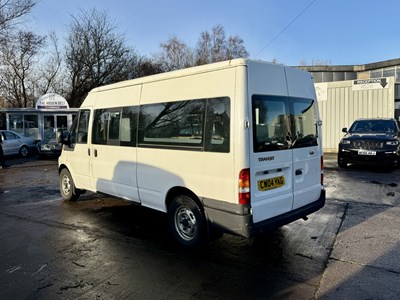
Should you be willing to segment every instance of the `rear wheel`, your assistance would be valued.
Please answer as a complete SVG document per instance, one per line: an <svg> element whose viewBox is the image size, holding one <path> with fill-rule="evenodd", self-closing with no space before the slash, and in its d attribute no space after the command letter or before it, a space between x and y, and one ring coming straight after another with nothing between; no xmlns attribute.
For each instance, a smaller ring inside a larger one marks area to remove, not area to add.
<svg viewBox="0 0 400 300"><path fill-rule="evenodd" d="M59 180L60 191L62 196L64 200L71 201L75 201L79 196L79 191L75 186L72 177L70 173L67 169L63 169L60 173Z"/></svg>
<svg viewBox="0 0 400 300"><path fill-rule="evenodd" d="M184 248L190 249L194 249L204 245L207 237L206 224L206 220L203 212L197 203L190 197L186 195L179 195L173 199L168 208L168 220L171 233L178 244Z"/></svg>

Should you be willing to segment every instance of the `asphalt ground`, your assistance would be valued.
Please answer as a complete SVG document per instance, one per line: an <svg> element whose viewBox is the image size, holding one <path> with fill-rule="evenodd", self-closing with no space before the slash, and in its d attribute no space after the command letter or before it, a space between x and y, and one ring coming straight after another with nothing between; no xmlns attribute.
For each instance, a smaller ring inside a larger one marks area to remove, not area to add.
<svg viewBox="0 0 400 300"><path fill-rule="evenodd" d="M89 199L72 205L59 201L55 160L21 159L10 159L10 169L0 172L0 262L1 270L0 278L1 294L7 299L130 299L133 294L139 299L272 299L400 299L400 186L400 170L390 170L375 168L353 167L342 169L337 168L335 153L325 153L324 159L327 202L324 208L309 217L308 221L299 220L279 230L269 239L248 241L228 236L212 243L208 254L198 257L183 255L169 246L169 241L163 230L161 234L155 232L160 223L146 229L148 218L157 214L131 207L125 203L117 204L104 198ZM123 255L100 251L108 248L121 251ZM133 223L128 213L136 213L140 221ZM76 233L87 235L87 238L71 243L77 239ZM42 240L52 244L50 248L41 248ZM5 206L13 194L12 207ZM179 285L172 285L172 278L178 281ZM82 219L89 211L91 218ZM98 268L104 272L92 273ZM102 207L107 203L115 207ZM32 198L29 203L24 199Z"/></svg>
<svg viewBox="0 0 400 300"><path fill-rule="evenodd" d="M400 299L400 187L400 170L388 170L384 168L374 168L351 166L347 169L338 169L336 161L336 153L324 153L324 160L325 169L329 176L326 180L327 197L329 201L335 201L346 204L346 210L342 217L342 223L339 228L328 261L326 268L323 273L318 291L316 295L316 299ZM359 192L351 194L352 189Z"/></svg>

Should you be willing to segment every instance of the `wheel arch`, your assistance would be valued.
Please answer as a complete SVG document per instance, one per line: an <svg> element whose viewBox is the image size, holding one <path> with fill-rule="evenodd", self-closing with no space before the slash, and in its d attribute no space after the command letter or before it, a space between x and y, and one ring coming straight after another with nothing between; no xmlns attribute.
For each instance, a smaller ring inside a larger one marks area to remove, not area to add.
<svg viewBox="0 0 400 300"><path fill-rule="evenodd" d="M178 186L171 188L166 195L165 203L166 209L167 212L170 204L175 197L180 195L184 195L188 196L194 200L202 211L205 213L203 204L199 197L192 191L185 187Z"/></svg>

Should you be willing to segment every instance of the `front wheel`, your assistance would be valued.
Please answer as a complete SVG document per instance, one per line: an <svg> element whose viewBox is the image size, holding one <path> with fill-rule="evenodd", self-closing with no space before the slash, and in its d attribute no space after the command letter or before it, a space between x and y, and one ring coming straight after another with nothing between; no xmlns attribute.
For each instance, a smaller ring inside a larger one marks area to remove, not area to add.
<svg viewBox="0 0 400 300"><path fill-rule="evenodd" d="M340 156L341 155L338 155L337 162L338 166L341 168L346 168L348 164L348 163L345 162Z"/></svg>
<svg viewBox="0 0 400 300"><path fill-rule="evenodd" d="M19 154L23 157L27 157L29 152L27 147L26 146L22 146L19 151Z"/></svg>
<svg viewBox="0 0 400 300"><path fill-rule="evenodd" d="M184 248L190 249L194 249L204 245L207 237L206 230L206 220L203 212L195 201L190 197L186 195L179 195L174 198L168 208L168 220L171 233L178 244Z"/></svg>
<svg viewBox="0 0 400 300"><path fill-rule="evenodd" d="M60 173L59 180L60 191L62 196L64 200L70 201L74 201L79 198L79 193L74 184L72 177L70 173L67 169L63 169Z"/></svg>

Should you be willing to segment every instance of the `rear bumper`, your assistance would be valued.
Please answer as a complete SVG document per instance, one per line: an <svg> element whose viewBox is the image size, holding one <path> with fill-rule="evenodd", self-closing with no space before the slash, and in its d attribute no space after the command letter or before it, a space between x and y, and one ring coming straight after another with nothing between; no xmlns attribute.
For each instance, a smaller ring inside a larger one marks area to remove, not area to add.
<svg viewBox="0 0 400 300"><path fill-rule="evenodd" d="M325 204L326 194L325 190L321 190L321 194L319 199L307 205L281 215L253 224L251 231L251 235L253 235L272 230L295 221L317 211L322 208Z"/></svg>
<svg viewBox="0 0 400 300"><path fill-rule="evenodd" d="M272 230L297 220L317 211L325 205L326 194L324 188L321 192L319 199L307 205L286 213L257 223L253 223L250 206L237 205L233 204L221 204L221 202L209 199L203 199L203 203L208 221L210 227L214 228L223 232L234 234L248 238L255 235Z"/></svg>

